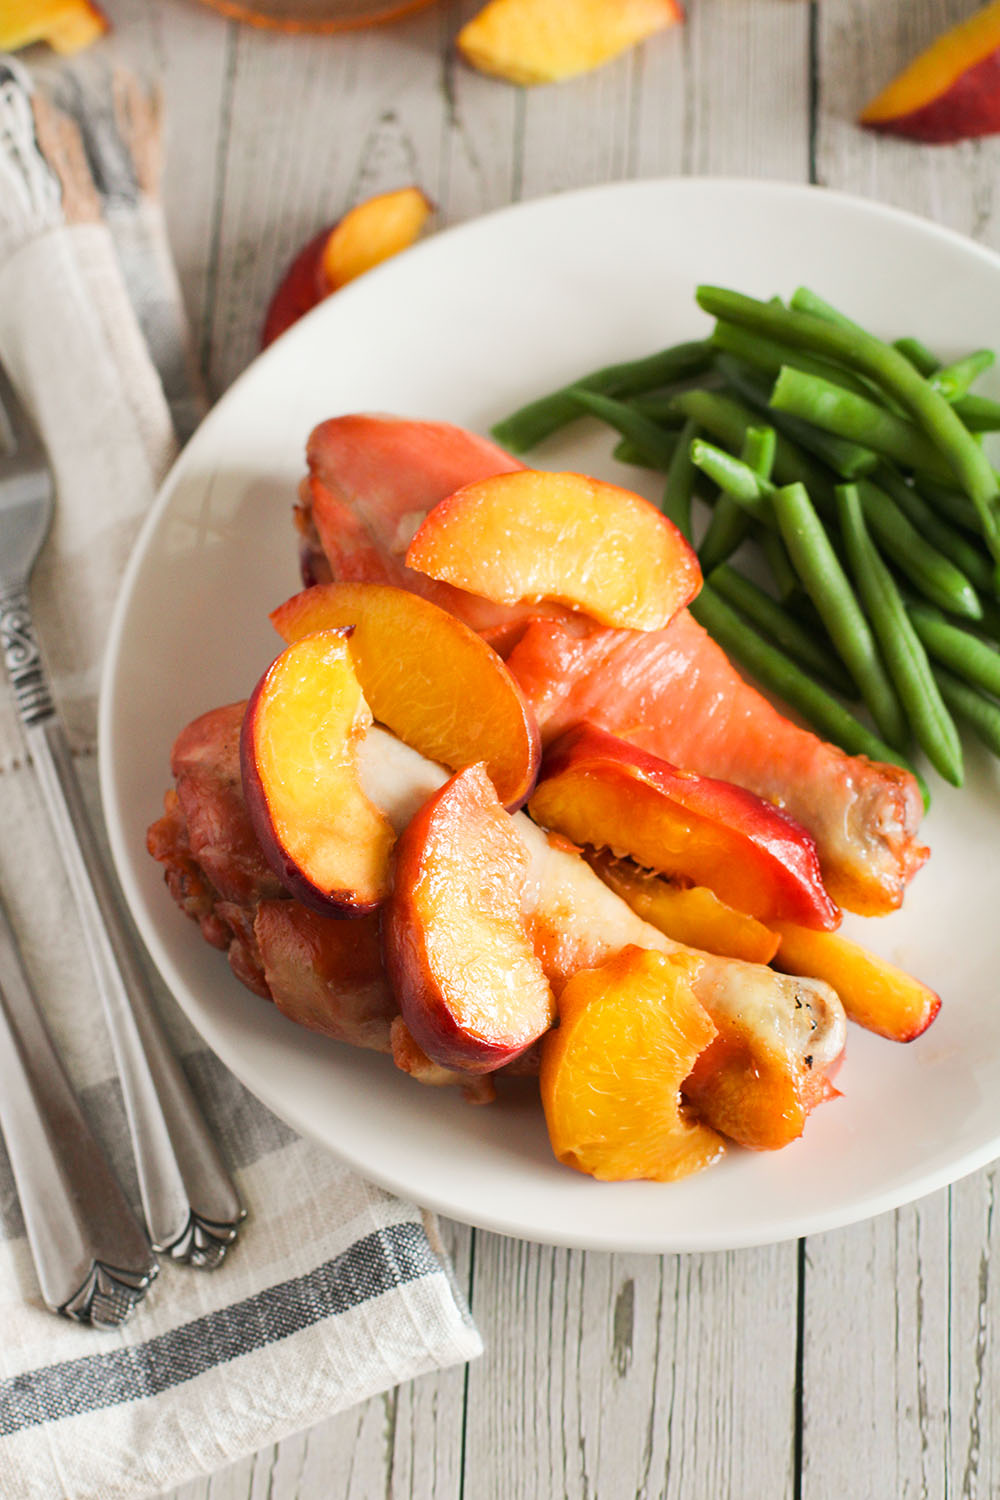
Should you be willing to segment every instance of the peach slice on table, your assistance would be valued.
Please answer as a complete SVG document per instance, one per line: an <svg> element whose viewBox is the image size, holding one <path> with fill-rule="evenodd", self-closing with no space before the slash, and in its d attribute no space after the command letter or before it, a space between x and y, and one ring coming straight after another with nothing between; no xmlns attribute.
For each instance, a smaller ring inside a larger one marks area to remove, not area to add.
<svg viewBox="0 0 1000 1500"><path fill-rule="evenodd" d="M287 889L307 906L327 915L361 916L377 908L388 892L390 851L394 840L393 828L361 788L357 764L358 747L373 720L353 669L346 630L329 630L309 635L287 647L264 674L247 703L240 740L240 760L247 811L267 860Z"/></svg>
<svg viewBox="0 0 1000 1500"><path fill-rule="evenodd" d="M696 556L681 532L647 500L618 486L583 475L520 469L468 484L435 505L412 538L406 557L408 567L504 605L548 600L580 610L607 626L643 630L661 629L697 593L702 580Z"/></svg>
<svg viewBox="0 0 1000 1500"><path fill-rule="evenodd" d="M684 885L652 874L628 860L617 859L606 850L589 852L588 862L601 879L644 920L678 943L713 954L759 964L768 964L778 950L781 939L778 934L756 919L725 904L708 887Z"/></svg>
<svg viewBox="0 0 1000 1500"><path fill-rule="evenodd" d="M265 347L324 298L392 256L409 247L417 239L434 206L418 187L411 186L369 198L348 211L336 224L325 228L304 246L289 266L269 305L261 338L261 347Z"/></svg>
<svg viewBox="0 0 1000 1500"><path fill-rule="evenodd" d="M1000 0L995 0L944 33L866 106L858 121L867 128L933 144L949 143L1000 131Z"/></svg>
<svg viewBox="0 0 1000 1500"><path fill-rule="evenodd" d="M540 756L538 728L518 686L499 656L464 623L429 601L406 590L373 582L316 585L283 603L269 617L279 633L288 643L320 629L354 626L348 645L361 689L374 718L423 755L454 770L483 761L502 803L510 809L522 805L535 783Z"/></svg>
<svg viewBox="0 0 1000 1500"><path fill-rule="evenodd" d="M892 963L839 934L813 932L789 923L774 924L781 941L774 966L785 972L824 980L835 989L849 1018L861 1026L893 1041L908 1042L920 1036L935 1019L941 1004L938 994Z"/></svg>
<svg viewBox="0 0 1000 1500"><path fill-rule="evenodd" d="M421 1050L440 1066L478 1072L494 1071L522 1053L553 1023L554 997L527 934L521 908L530 856L509 815L502 808L483 765L473 765L457 773L430 797L403 833L396 848L391 893L383 913L383 939L386 968L408 1030Z"/></svg>
<svg viewBox="0 0 1000 1500"><path fill-rule="evenodd" d="M548 750L529 809L534 820L569 837L574 843L626 853L644 867L681 877L712 890L723 902L762 920L793 920L804 926L832 929L841 919L823 884L815 844L808 834L783 813L753 794L731 784L684 771L600 729L585 724L568 731Z"/></svg>
<svg viewBox="0 0 1000 1500"><path fill-rule="evenodd" d="M690 983L698 961L689 955L667 954L629 946L598 968L580 971L567 982L559 1001L559 1024L541 1043L540 1091L551 1144L558 1161L601 1180L676 1180L710 1166L723 1152L724 1144L716 1132L696 1119L682 1104L681 1088L695 1061L717 1034L714 1024L695 997Z"/></svg>
<svg viewBox="0 0 1000 1500"><path fill-rule="evenodd" d="M457 45L464 58L480 71L523 85L552 82L591 70L655 33L684 19L684 12L677 0L492 0L458 32Z"/></svg>
<svg viewBox="0 0 1000 1500"><path fill-rule="evenodd" d="M37 42L44 42L63 55L79 51L94 42L109 30L110 22L100 7L89 0L22 0L22 2L0 6L0 51L14 51Z"/></svg>

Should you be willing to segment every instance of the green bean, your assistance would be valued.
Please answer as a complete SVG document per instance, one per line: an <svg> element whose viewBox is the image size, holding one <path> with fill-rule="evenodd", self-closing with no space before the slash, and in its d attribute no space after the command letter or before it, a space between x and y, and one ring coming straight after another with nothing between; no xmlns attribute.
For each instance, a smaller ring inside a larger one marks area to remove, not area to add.
<svg viewBox="0 0 1000 1500"><path fill-rule="evenodd" d="M675 399L680 393L679 386L675 385L667 389L662 389L644 393L628 398L628 404L657 423L667 426L681 426L683 420L676 411ZM700 384L683 388L689 389L700 389L705 388Z"/></svg>
<svg viewBox="0 0 1000 1500"><path fill-rule="evenodd" d="M848 364L856 372L872 377L888 395L897 398L946 459L963 489L976 505L981 528L994 561L1000 559L1000 524L993 507L998 494L998 481L983 451L945 400L919 375L903 354L863 331L846 328L806 313L778 308L724 289L702 286L696 295L701 308L712 316L732 320L767 335Z"/></svg>
<svg viewBox="0 0 1000 1500"><path fill-rule="evenodd" d="M668 470L665 488L661 506L663 513L674 523L689 542L692 538L691 505L696 472L690 456L690 450L698 435L698 423L689 417L681 431L680 437Z"/></svg>
<svg viewBox="0 0 1000 1500"><path fill-rule="evenodd" d="M892 469L886 467L877 471L874 478L880 488L886 491L912 523L933 546L951 560L980 592L992 592L993 570L989 562L980 550L960 532L939 516L921 495Z"/></svg>
<svg viewBox="0 0 1000 1500"><path fill-rule="evenodd" d="M617 462L634 467L645 468L653 468L646 454L627 439L622 438L613 446L612 455Z"/></svg>
<svg viewBox="0 0 1000 1500"><path fill-rule="evenodd" d="M970 727L995 756L1000 756L1000 707L943 667L937 666L934 672L943 698L949 709Z"/></svg>
<svg viewBox="0 0 1000 1500"><path fill-rule="evenodd" d="M780 531L796 571L822 619L832 643L853 678L884 740L902 749L908 741L906 719L897 694L881 660L874 638L829 538L803 485L796 483L777 490L771 500Z"/></svg>
<svg viewBox="0 0 1000 1500"><path fill-rule="evenodd" d="M971 433L994 432L1000 430L1000 402L979 395L971 394L956 400L953 404L953 409Z"/></svg>
<svg viewBox="0 0 1000 1500"><path fill-rule="evenodd" d="M863 394L871 389L847 371L825 360L812 357L799 350L771 339L756 336L744 328L724 321L718 321L709 341L714 348L735 357L744 364L772 377L776 377L783 365L789 365L836 382Z"/></svg>
<svg viewBox="0 0 1000 1500"><path fill-rule="evenodd" d="M744 441L741 457L758 476L766 480L770 480L776 456L777 436L775 429L770 426L758 426L747 429Z"/></svg>
<svg viewBox="0 0 1000 1500"><path fill-rule="evenodd" d="M949 365L939 368L930 378L929 383L947 400L951 403L966 395L969 389L976 379L995 363L995 353L988 349L980 349Z"/></svg>
<svg viewBox="0 0 1000 1500"><path fill-rule="evenodd" d="M807 287L801 285L794 291L788 306L795 311L811 315L842 329L857 333L864 331L859 324Z"/></svg>
<svg viewBox="0 0 1000 1500"><path fill-rule="evenodd" d="M919 469L947 482L950 470L938 451L915 424L842 387L786 366L781 371L771 394L772 409L786 413L875 452L894 459L911 468ZM855 469L855 473L870 472L878 460L874 460L866 470Z"/></svg>
<svg viewBox="0 0 1000 1500"><path fill-rule="evenodd" d="M676 444L676 436L666 432L648 417L622 402L584 388L574 388L571 393L574 400L586 410L611 426L647 457L648 466L664 472L668 470Z"/></svg>
<svg viewBox="0 0 1000 1500"><path fill-rule="evenodd" d="M913 337L907 337L895 340L893 347L906 358L923 377L928 378L934 374L940 367L940 361L921 341Z"/></svg>
<svg viewBox="0 0 1000 1500"><path fill-rule="evenodd" d="M921 640L934 659L950 669L974 686L1000 698L1000 651L973 634L956 626L934 610L915 602L908 604L910 618Z"/></svg>
<svg viewBox="0 0 1000 1500"><path fill-rule="evenodd" d="M826 648L808 628L788 612L765 591L725 562L706 575L707 581L718 594L741 613L770 640L784 651L802 668L820 678L833 690L847 697L853 696L854 686L837 657Z"/></svg>
<svg viewBox="0 0 1000 1500"><path fill-rule="evenodd" d="M758 475L746 463L727 452L698 438L691 444L690 453L692 463L750 514L752 518L768 525L774 525L770 499L775 487L768 480Z"/></svg>
<svg viewBox="0 0 1000 1500"><path fill-rule="evenodd" d="M715 503L710 522L698 551L699 562L705 574L728 559L746 539L752 524L750 515L723 489ZM773 466L776 435L773 428L767 427L748 428L744 440L741 458L760 478L768 480Z"/></svg>
<svg viewBox="0 0 1000 1500"><path fill-rule="evenodd" d="M788 555L787 549L777 529L765 528L761 529L759 541L780 601L785 604L800 591L799 581Z"/></svg>
<svg viewBox="0 0 1000 1500"><path fill-rule="evenodd" d="M924 647L912 623L894 581L870 537L865 522L861 500L855 485L844 485L836 490L841 529L856 587L874 631L884 661L919 745L940 774L957 787L963 782L962 750L958 733L936 685Z"/></svg>
<svg viewBox="0 0 1000 1500"><path fill-rule="evenodd" d="M910 582L927 599L950 613L976 620L982 619L982 604L971 581L952 560L928 541L889 495L873 482L866 479L858 482L866 522L882 550Z"/></svg>
<svg viewBox="0 0 1000 1500"><path fill-rule="evenodd" d="M493 436L511 452L523 453L581 415L580 405L572 393L580 387L603 395L620 397L659 387L705 370L711 362L711 350L706 340L677 344L645 358L600 368L548 395L523 406L492 427Z"/></svg>
<svg viewBox="0 0 1000 1500"><path fill-rule="evenodd" d="M836 473L853 477L870 472L878 465L878 455L869 448L822 429L812 422L804 422L792 415L780 413L773 403L771 384L727 355L721 355L717 361L717 368L739 396L781 428L786 435L818 457Z"/></svg>
<svg viewBox="0 0 1000 1500"><path fill-rule="evenodd" d="M974 507L967 497L963 494L926 478L922 476L919 482L919 492L929 504L947 520L978 536L978 519Z"/></svg>
<svg viewBox="0 0 1000 1500"><path fill-rule="evenodd" d="M745 404L725 394L703 390L690 390L675 396L673 404L676 411L697 421L700 427L732 452L740 451L747 429L756 424L757 416ZM827 500L832 512L833 492L824 471L797 445L778 432L774 465L775 478L783 484L802 478L816 498Z"/></svg>
<svg viewBox="0 0 1000 1500"><path fill-rule="evenodd" d="M905 757L878 737L796 665L787 655L767 642L740 617L710 586L705 585L689 607L696 619L730 655L742 664L765 687L779 696L794 709L820 734L852 755L863 754L874 760L899 764L916 775L927 807L930 799L926 786Z"/></svg>

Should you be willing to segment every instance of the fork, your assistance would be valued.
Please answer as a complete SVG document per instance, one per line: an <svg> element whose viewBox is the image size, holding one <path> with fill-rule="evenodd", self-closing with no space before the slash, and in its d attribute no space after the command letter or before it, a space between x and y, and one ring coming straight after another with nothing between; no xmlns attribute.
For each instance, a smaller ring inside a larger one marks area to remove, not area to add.
<svg viewBox="0 0 1000 1500"><path fill-rule="evenodd" d="M115 1064L121 1083L144 1215L154 1248L178 1262L209 1269L221 1264L245 1210L176 1059L166 1041L135 946L88 815L65 733L53 702L31 620L28 586L30 575L49 528L53 506L53 482L45 451L4 371L0 367L0 405L8 451L0 456L0 644L25 738L79 912L88 955L102 1000Z"/></svg>

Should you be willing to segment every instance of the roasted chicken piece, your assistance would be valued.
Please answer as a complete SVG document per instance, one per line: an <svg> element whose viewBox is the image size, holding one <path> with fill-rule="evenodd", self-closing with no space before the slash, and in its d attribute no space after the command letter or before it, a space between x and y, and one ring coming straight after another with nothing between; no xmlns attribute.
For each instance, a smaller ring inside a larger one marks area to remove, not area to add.
<svg viewBox="0 0 1000 1500"><path fill-rule="evenodd" d="M612 631L554 605L499 606L425 577L404 566L407 546L427 510L461 485L521 466L494 444L454 427L382 416L351 415L327 421L315 429L308 444L309 474L302 488L298 522L302 534L325 548L325 566L312 554L312 576L391 582L426 594L479 630L502 652L537 714L546 741L578 721L592 722L684 768L735 783L776 804L803 825L816 841L827 886L834 900L852 910L873 915L899 906L906 884L928 856L917 835L923 805L913 776L897 767L849 756L786 719L736 672L724 654L685 611L663 631Z"/></svg>

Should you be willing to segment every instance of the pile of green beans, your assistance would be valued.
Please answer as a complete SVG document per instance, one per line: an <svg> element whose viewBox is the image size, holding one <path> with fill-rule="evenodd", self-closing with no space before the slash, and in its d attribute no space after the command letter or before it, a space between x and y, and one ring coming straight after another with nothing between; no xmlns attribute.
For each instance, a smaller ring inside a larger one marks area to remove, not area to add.
<svg viewBox="0 0 1000 1500"><path fill-rule="evenodd" d="M597 417L619 434L615 457L665 474L662 510L694 545L694 497L713 507L697 548L706 582L691 611L723 648L822 734L848 751L911 766L914 747L952 784L962 784L963 760L956 719L1000 757L1000 479L984 449L983 434L1000 431L1000 403L970 389L995 362L994 352L980 348L947 364L912 335L885 343L805 287L788 299L763 302L717 286L697 289L697 304L717 320L711 337L593 372L514 412L493 429L498 441L520 455L576 418ZM844 702L861 704L873 728Z"/></svg>

